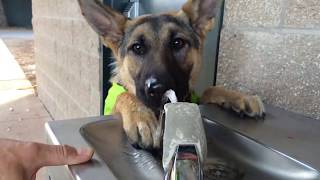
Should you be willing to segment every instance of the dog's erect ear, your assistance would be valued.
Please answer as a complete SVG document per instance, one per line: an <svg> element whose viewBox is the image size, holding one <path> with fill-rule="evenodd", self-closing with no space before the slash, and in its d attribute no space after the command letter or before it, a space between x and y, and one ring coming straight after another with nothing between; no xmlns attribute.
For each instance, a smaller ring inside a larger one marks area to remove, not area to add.
<svg viewBox="0 0 320 180"><path fill-rule="evenodd" d="M202 36L205 36L206 33L211 30L214 24L215 9L217 5L217 0L188 0L188 2L183 5L182 9L187 15L192 25L192 26L197 33Z"/></svg>
<svg viewBox="0 0 320 180"><path fill-rule="evenodd" d="M85 18L92 28L101 36L107 41L108 45L111 43L113 45L117 44L120 41L123 36L124 32L124 27L127 20L127 18L121 14L117 12L108 6L104 5L100 2L97 0L78 0L81 10L82 13Z"/></svg>

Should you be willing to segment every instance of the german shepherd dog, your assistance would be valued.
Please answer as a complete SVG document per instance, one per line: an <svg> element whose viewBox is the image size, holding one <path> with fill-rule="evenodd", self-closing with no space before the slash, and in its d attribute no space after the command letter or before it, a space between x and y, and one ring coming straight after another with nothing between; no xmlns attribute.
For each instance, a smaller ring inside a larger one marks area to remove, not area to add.
<svg viewBox="0 0 320 180"><path fill-rule="evenodd" d="M158 148L160 145L160 137L156 134L156 130L159 125L158 119L160 109L162 108L161 100L163 95L167 90L171 89L175 91L179 101L188 101L197 78L201 65L204 42L207 32L211 30L214 24L216 0L188 0L182 7L181 11L152 15L146 15L138 17L134 19L129 19L111 8L102 4L97 0L78 0L83 15L89 24L101 37L103 44L111 49L116 59L115 71L111 81L122 85L127 91L118 96L115 105L113 109L113 113L118 113L122 116L124 130L131 142L143 148ZM229 91L222 87L213 86L208 88L203 94L201 98L201 103L213 103L233 110L240 114L245 114L251 117L263 117L265 113L263 105L259 97L246 95L239 92Z"/></svg>

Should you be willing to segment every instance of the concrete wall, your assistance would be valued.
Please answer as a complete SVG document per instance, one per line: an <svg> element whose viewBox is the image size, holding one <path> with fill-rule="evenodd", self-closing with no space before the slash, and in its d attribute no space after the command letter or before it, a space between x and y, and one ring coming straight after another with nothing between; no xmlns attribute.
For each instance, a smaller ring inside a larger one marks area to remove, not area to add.
<svg viewBox="0 0 320 180"><path fill-rule="evenodd" d="M3 7L2 0L0 0L0 27L3 27L7 25L5 13Z"/></svg>
<svg viewBox="0 0 320 180"><path fill-rule="evenodd" d="M99 37L91 29L80 14L80 10L76 0L32 0L33 14L33 26L35 38L35 54L37 69L37 75L38 93L41 100L55 119L76 118L76 117L95 116L100 114L100 74L99 70L100 58L100 50Z"/></svg>
<svg viewBox="0 0 320 180"><path fill-rule="evenodd" d="M266 103L273 104L295 112L302 113L310 117L320 119L320 0L226 0L225 15L221 39L219 64L218 69L218 84L222 84L230 88L260 95Z"/></svg>

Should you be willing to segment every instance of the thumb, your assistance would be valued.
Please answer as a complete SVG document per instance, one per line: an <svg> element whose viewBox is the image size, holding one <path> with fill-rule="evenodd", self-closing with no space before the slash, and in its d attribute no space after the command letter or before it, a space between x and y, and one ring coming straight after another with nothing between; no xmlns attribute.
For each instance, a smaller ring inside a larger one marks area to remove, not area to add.
<svg viewBox="0 0 320 180"><path fill-rule="evenodd" d="M89 148L76 149L76 148L66 145L49 145L43 144L39 149L39 157L38 159L42 162L38 163L42 166L48 166L65 165L69 165L78 164L89 161L92 158L93 154L93 150Z"/></svg>

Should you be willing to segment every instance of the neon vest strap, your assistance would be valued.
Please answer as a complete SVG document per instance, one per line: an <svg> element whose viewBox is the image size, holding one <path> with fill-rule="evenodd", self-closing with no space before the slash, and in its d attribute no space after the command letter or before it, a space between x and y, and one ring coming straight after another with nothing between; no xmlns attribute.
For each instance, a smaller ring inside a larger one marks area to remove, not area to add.
<svg viewBox="0 0 320 180"><path fill-rule="evenodd" d="M112 85L110 89L108 90L108 94L105 100L104 115L110 115L112 111L116 101L117 97L124 92L126 92L126 89L122 86L116 83L112 83Z"/></svg>
<svg viewBox="0 0 320 180"><path fill-rule="evenodd" d="M199 104L200 102L200 98L193 90L191 93L191 98L190 99L191 103Z"/></svg>

